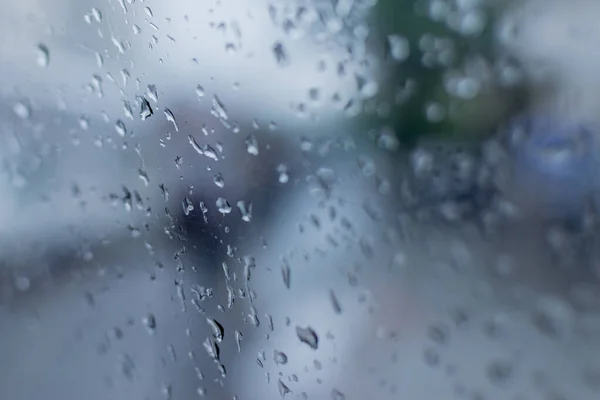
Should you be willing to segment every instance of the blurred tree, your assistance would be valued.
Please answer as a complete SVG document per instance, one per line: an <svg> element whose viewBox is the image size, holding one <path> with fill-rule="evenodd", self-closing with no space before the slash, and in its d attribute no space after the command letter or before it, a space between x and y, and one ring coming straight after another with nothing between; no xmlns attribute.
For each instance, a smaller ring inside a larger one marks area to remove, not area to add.
<svg viewBox="0 0 600 400"><path fill-rule="evenodd" d="M526 100L525 92L521 86L508 86L501 84L496 60L499 56L495 39L495 24L501 11L508 5L507 1L420 0L380 0L374 9L372 25L375 30L375 38L385 55L386 85L382 85L379 100L389 105L389 113L369 118L366 124L377 124L372 118L379 118L379 123L393 128L402 143L412 145L425 135L450 139L471 140L489 134L495 126L508 116L523 108ZM398 59L394 45L399 39L408 43L410 51L405 59Z"/></svg>

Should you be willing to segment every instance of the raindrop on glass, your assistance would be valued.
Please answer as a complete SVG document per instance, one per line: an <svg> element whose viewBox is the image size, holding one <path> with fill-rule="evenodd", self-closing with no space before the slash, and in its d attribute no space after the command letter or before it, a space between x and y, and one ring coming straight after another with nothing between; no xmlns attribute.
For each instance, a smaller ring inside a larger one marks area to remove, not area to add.
<svg viewBox="0 0 600 400"><path fill-rule="evenodd" d="M38 66L44 68L48 66L50 61L50 54L49 50L47 46L43 44L39 44L37 48L37 62Z"/></svg>
<svg viewBox="0 0 600 400"><path fill-rule="evenodd" d="M318 347L318 337L315 331L310 327L305 328L297 326L296 329L296 333L301 342L306 344L315 351Z"/></svg>

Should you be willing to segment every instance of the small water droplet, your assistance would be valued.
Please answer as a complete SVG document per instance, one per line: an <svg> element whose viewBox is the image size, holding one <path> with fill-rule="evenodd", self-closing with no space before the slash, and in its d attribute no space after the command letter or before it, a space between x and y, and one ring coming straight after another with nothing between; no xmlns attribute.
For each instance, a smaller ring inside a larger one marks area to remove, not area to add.
<svg viewBox="0 0 600 400"><path fill-rule="evenodd" d="M280 364L283 365L287 364L288 360L288 359L287 355L283 352L276 350L274 350L274 352L273 359L276 364Z"/></svg>
<svg viewBox="0 0 600 400"><path fill-rule="evenodd" d="M291 390L285 385L281 379L279 379L278 382L278 390L281 397L284 398L286 395L291 393Z"/></svg>
<svg viewBox="0 0 600 400"><path fill-rule="evenodd" d="M202 100L200 99L205 96L205 92L204 88L200 85L197 85L195 89L196 94L198 98L198 100Z"/></svg>
<svg viewBox="0 0 600 400"><path fill-rule="evenodd" d="M121 357L120 369L122 374L129 380L133 380L135 374L135 370L136 368L134 363L132 359L127 355L123 354Z"/></svg>
<svg viewBox="0 0 600 400"><path fill-rule="evenodd" d="M208 337L207 337L205 341L204 340L203 345L209 357L215 361L218 361L220 358L220 350L218 345L212 338Z"/></svg>
<svg viewBox="0 0 600 400"><path fill-rule="evenodd" d="M232 209L230 205L227 200L221 197L219 197L216 202L216 206L217 206L219 212L223 214L227 214L231 212Z"/></svg>
<svg viewBox="0 0 600 400"><path fill-rule="evenodd" d="M221 100L219 99L217 95L214 95L212 101L213 111L216 115L217 117L226 121L229 119L227 111Z"/></svg>
<svg viewBox="0 0 600 400"><path fill-rule="evenodd" d="M223 188L225 184L224 185L224 180L221 174L220 173L216 173L213 178L213 181L216 186L220 188Z"/></svg>
<svg viewBox="0 0 600 400"><path fill-rule="evenodd" d="M115 124L115 129L118 134L123 137L126 135L127 131L126 127L123 121L121 120L117 120L117 121Z"/></svg>
<svg viewBox="0 0 600 400"><path fill-rule="evenodd" d="M241 352L241 342L243 339L243 335L240 331L236 330L234 334L238 350L238 352Z"/></svg>
<svg viewBox="0 0 600 400"><path fill-rule="evenodd" d="M155 85L148 85L147 88L147 94L150 99L154 102L158 102L158 94L157 89Z"/></svg>
<svg viewBox="0 0 600 400"><path fill-rule="evenodd" d="M207 144L208 145L203 146L202 149L202 154L211 159L215 161L218 161L218 156L216 150L211 146Z"/></svg>
<svg viewBox="0 0 600 400"><path fill-rule="evenodd" d="M47 46L43 44L39 44L37 48L37 62L38 66L44 68L48 66L50 61L50 54L49 50Z"/></svg>
<svg viewBox="0 0 600 400"><path fill-rule="evenodd" d="M78 121L81 129L84 130L88 130L89 128L89 119L85 116L81 116Z"/></svg>
<svg viewBox="0 0 600 400"><path fill-rule="evenodd" d="M253 155L256 156L259 154L259 151L257 139L253 135L249 135L246 139L245 143L246 145L246 149L248 153Z"/></svg>
<svg viewBox="0 0 600 400"><path fill-rule="evenodd" d="M182 202L182 207L185 215L187 216L194 210L194 206L191 200L187 197L186 196Z"/></svg>
<svg viewBox="0 0 600 400"><path fill-rule="evenodd" d="M288 289L290 289L291 283L291 271L288 263L286 261L281 267L282 278L285 286Z"/></svg>
<svg viewBox="0 0 600 400"><path fill-rule="evenodd" d="M29 278L25 276L19 276L15 278L15 286L18 290L22 292L26 292L30 287L31 283Z"/></svg>
<svg viewBox="0 0 600 400"><path fill-rule="evenodd" d="M143 323L146 327L148 331L149 334L154 334L156 329L156 319L154 315L150 314L143 319Z"/></svg>
<svg viewBox="0 0 600 400"><path fill-rule="evenodd" d="M315 331L310 327L305 328L297 326L296 329L296 333L301 342L307 344L311 349L316 350L318 347L318 337Z"/></svg>
<svg viewBox="0 0 600 400"><path fill-rule="evenodd" d="M497 360L490 363L487 368L487 373L488 377L493 384L498 385L505 385L510 378L513 374L514 368L512 363L508 361L504 360L499 361Z"/></svg>
<svg viewBox="0 0 600 400"><path fill-rule="evenodd" d="M91 9L91 14L92 16L98 23L102 21L102 15L101 11L97 8L96 9L95 7Z"/></svg>
<svg viewBox="0 0 600 400"><path fill-rule="evenodd" d="M167 120L173 124L175 131L179 131L177 123L173 114L171 110L165 107L164 114Z"/></svg>
<svg viewBox="0 0 600 400"><path fill-rule="evenodd" d="M287 53L282 43L278 42L277 42L273 45L272 49L277 63L281 66L285 66L289 64L289 61Z"/></svg>
<svg viewBox="0 0 600 400"><path fill-rule="evenodd" d="M237 202L237 206L242 216L242 220L246 222L251 222L252 216L252 204L250 201L247 205L245 201L241 200Z"/></svg>
<svg viewBox="0 0 600 400"><path fill-rule="evenodd" d="M223 340L224 336L224 328L216 319L210 318L206 318L207 322L211 329L213 336L213 337L216 341L220 343Z"/></svg>
<svg viewBox="0 0 600 400"><path fill-rule="evenodd" d="M19 101L13 106L13 110L16 115L20 118L24 120L30 118L31 114L31 107L28 102L23 101Z"/></svg>
<svg viewBox="0 0 600 400"><path fill-rule="evenodd" d="M336 314L341 314L342 310L338 299L335 293L331 288L329 291L329 298L333 309Z"/></svg>
<svg viewBox="0 0 600 400"><path fill-rule="evenodd" d="M138 171L138 175L140 179L141 179L145 186L148 186L149 184L149 178L147 174L144 170L140 169Z"/></svg>
<svg viewBox="0 0 600 400"><path fill-rule="evenodd" d="M153 115L153 111L151 107L149 102L145 98L141 98L140 111L140 117L143 121Z"/></svg>
<svg viewBox="0 0 600 400"><path fill-rule="evenodd" d="M409 57L410 53L410 48L409 41L404 37L396 34L388 35L388 50L389 54L394 61L400 62L405 61Z"/></svg>
<svg viewBox="0 0 600 400"><path fill-rule="evenodd" d="M333 389L331 393L331 399L334 400L345 400L345 396L342 392L337 389Z"/></svg>

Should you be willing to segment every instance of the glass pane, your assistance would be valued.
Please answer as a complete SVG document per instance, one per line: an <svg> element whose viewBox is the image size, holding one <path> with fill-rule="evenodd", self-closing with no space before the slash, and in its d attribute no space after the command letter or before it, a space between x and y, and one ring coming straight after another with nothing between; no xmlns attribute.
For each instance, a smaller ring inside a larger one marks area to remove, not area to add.
<svg viewBox="0 0 600 400"><path fill-rule="evenodd" d="M600 392L600 297L598 253L598 93L598 4L590 0L333 0L218 0L205 2L142 0L25 1L0 3L0 181L1 187L0 219L0 399L303 399L528 400L597 399Z"/></svg>

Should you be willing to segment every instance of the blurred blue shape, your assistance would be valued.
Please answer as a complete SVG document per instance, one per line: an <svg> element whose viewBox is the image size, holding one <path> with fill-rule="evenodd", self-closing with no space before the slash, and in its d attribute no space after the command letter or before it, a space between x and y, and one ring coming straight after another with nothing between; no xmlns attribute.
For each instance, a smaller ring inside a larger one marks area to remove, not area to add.
<svg viewBox="0 0 600 400"><path fill-rule="evenodd" d="M510 125L508 133L509 146L514 158L513 172L517 185L516 190L520 190L525 202L542 207L544 212L556 215L579 213L588 200L594 196L599 184L596 168L598 164L598 136L592 125L549 116L536 115L528 118L519 118Z"/></svg>

